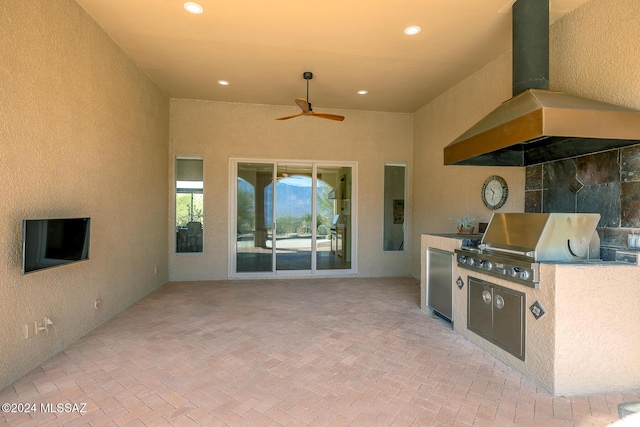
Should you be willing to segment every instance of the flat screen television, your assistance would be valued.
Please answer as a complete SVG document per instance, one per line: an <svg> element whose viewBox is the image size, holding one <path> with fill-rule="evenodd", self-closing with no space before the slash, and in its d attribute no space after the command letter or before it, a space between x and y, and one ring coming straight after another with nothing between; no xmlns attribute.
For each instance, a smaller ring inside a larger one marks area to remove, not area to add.
<svg viewBox="0 0 640 427"><path fill-rule="evenodd" d="M88 259L89 255L90 227L90 218L63 218L61 219L27 219L23 220L21 273L25 274L42 269L64 265Z"/></svg>

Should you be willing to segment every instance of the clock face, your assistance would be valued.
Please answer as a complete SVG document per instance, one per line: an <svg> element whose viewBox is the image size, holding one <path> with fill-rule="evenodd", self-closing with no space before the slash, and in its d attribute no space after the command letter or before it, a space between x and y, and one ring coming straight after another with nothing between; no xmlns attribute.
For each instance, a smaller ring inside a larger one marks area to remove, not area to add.
<svg viewBox="0 0 640 427"><path fill-rule="evenodd" d="M498 176L490 176L485 182L483 186L481 196L486 207L490 209L497 209L503 206L506 202L508 195L508 187L506 181L502 178Z"/></svg>

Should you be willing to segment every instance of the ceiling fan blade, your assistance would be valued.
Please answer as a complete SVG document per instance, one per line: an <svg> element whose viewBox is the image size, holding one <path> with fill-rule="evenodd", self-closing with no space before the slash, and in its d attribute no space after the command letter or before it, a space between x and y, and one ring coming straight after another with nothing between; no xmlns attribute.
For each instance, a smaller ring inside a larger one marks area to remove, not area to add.
<svg viewBox="0 0 640 427"><path fill-rule="evenodd" d="M297 98L295 101L295 103L304 111L302 112L308 113L310 110L309 104L308 104L307 100L306 100L302 98Z"/></svg>
<svg viewBox="0 0 640 427"><path fill-rule="evenodd" d="M277 120L285 120L297 117L304 115L307 115L303 112L299 113L294 115L286 116L274 119Z"/></svg>
<svg viewBox="0 0 640 427"><path fill-rule="evenodd" d="M338 121L342 121L346 118L343 116L336 115L324 113L319 113L311 111L309 114L317 117Z"/></svg>

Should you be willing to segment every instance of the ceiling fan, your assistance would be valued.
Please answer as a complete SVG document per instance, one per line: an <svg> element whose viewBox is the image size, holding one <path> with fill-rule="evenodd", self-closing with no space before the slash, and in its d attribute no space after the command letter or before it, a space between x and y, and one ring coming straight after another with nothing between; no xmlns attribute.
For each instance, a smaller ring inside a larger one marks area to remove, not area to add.
<svg viewBox="0 0 640 427"><path fill-rule="evenodd" d="M312 116L338 121L343 121L344 117L342 116L324 113L320 113L312 111L311 103L308 102L309 96L309 80L313 78L312 72L307 71L303 73L303 77L307 82L307 99L297 98L294 102L301 108L302 112L294 115L281 117L275 120L285 120L300 116Z"/></svg>

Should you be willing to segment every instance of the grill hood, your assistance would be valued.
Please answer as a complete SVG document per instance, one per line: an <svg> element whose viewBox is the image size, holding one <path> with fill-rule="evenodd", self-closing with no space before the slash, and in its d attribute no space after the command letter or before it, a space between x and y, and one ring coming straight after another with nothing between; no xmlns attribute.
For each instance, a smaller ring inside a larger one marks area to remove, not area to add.
<svg viewBox="0 0 640 427"><path fill-rule="evenodd" d="M548 90L548 56L549 48L548 31L549 27L548 0L517 0L512 9L513 23L513 96L455 140L444 149L444 165L525 166L613 149L640 143L640 111L588 99L560 92Z"/></svg>
<svg viewBox="0 0 640 427"><path fill-rule="evenodd" d="M600 240L596 230L601 214L569 213L494 213L482 238L480 249L484 250L514 254L521 254L532 259L536 262L548 261L553 262L569 262L573 261L600 258Z"/></svg>

